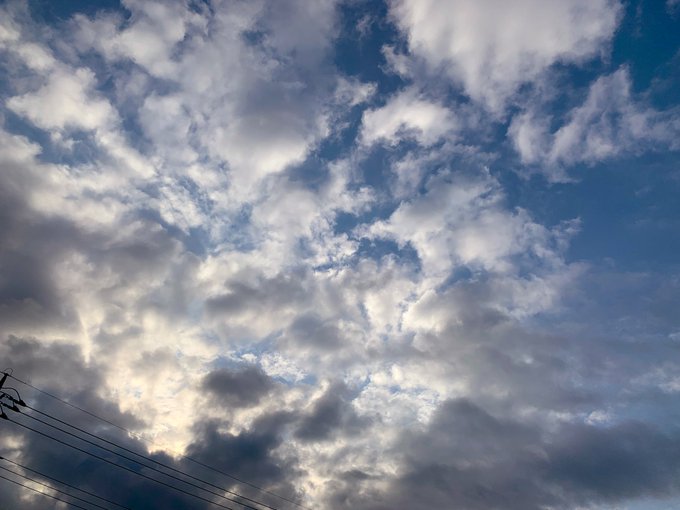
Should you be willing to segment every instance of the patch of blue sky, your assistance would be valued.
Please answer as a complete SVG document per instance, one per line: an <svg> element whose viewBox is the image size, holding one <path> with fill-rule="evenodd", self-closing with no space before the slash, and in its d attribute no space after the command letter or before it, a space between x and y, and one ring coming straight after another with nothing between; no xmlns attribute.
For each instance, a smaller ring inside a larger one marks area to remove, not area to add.
<svg viewBox="0 0 680 510"><path fill-rule="evenodd" d="M436 292L441 293L454 286L474 281L483 281L487 275L478 271L474 271L466 265L459 265L454 268L442 283L437 286Z"/></svg>
<svg viewBox="0 0 680 510"><path fill-rule="evenodd" d="M659 152L617 159L590 167L582 166L576 169L578 180L568 183L547 183L540 175L525 179L512 172L501 177L509 205L522 207L547 226L554 226L563 221L577 218L581 221L579 231L570 243L566 261L582 261L601 262L614 259L621 270L659 270L677 265L680 250L680 202L676 199L680 191L680 181L677 168L678 152Z"/></svg>
<svg viewBox="0 0 680 510"><path fill-rule="evenodd" d="M32 18L37 21L52 24L70 19L74 14L83 14L89 16L94 16L101 13L104 10L113 10L128 14L120 0L98 0L94 1L88 0L28 0L28 4Z"/></svg>
<svg viewBox="0 0 680 510"><path fill-rule="evenodd" d="M340 212L336 215L333 227L335 234L346 233L352 237L356 236L354 232L357 227L370 224L376 221L388 219L398 205L393 201L389 202L381 202L373 204L371 207L357 214L345 212Z"/></svg>
<svg viewBox="0 0 680 510"><path fill-rule="evenodd" d="M342 3L339 8L341 29L340 34L334 45L334 62L340 72L348 76L354 77L364 82L377 84L378 97L383 97L400 89L405 83L404 79L393 73L386 72L387 62L382 48L387 45L401 49L405 49L405 40L390 20L388 13L387 3L383 0L366 0L366 1Z"/></svg>
<svg viewBox="0 0 680 510"><path fill-rule="evenodd" d="M68 149L61 143L55 143L49 132L36 126L25 118L16 114L9 109L5 109L2 116L3 126L7 131L15 135L23 136L41 148L37 156L38 160L47 163L61 163L71 160L71 155L72 151Z"/></svg>
<svg viewBox="0 0 680 510"><path fill-rule="evenodd" d="M379 261L386 257L393 257L398 260L402 264L411 267L414 272L419 272L421 269L421 262L417 252L409 243L401 246L396 242L390 239L371 239L361 238L357 250L354 256L357 261L367 259Z"/></svg>
<svg viewBox="0 0 680 510"><path fill-rule="evenodd" d="M611 59L613 67L630 63L634 91L645 92L657 78L658 72L664 67L667 62L677 55L680 50L680 11L669 9L667 2L654 0L624 2L625 15L616 33L613 43ZM664 103L663 99L659 97L657 101Z"/></svg>

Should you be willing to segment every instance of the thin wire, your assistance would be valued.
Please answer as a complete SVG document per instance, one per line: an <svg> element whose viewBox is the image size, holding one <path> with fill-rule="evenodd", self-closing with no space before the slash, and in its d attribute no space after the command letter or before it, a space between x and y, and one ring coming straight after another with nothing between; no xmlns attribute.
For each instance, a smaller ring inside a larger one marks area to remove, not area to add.
<svg viewBox="0 0 680 510"><path fill-rule="evenodd" d="M211 504L229 510L237 510L232 507L220 504L198 495L189 492L185 490L151 477L127 467L116 463L103 457L68 443L48 434L13 420L7 420L9 422L38 434L64 445L93 457L124 470L177 491Z"/></svg>
<svg viewBox="0 0 680 510"><path fill-rule="evenodd" d="M14 388L10 387L7 387L3 386L0 390L3 394L6 390L11 390L15 392L16 393L19 398L20 396L20 395L18 391Z"/></svg>
<svg viewBox="0 0 680 510"><path fill-rule="evenodd" d="M201 486L164 472L154 467L142 463L137 460L95 443L40 419L30 415L31 414L22 414L22 415L77 439L91 445L118 456L124 459L146 468L152 470L170 478L186 484L193 487L224 499L228 501L236 503L252 510L260 510L257 508L227 497L217 492L212 491Z"/></svg>
<svg viewBox="0 0 680 510"><path fill-rule="evenodd" d="M33 469L7 458L0 456L0 459L10 463L17 466L26 471L31 472L48 479L73 489L79 491L106 502L127 510L132 510L129 508L121 505L115 502L102 497L95 494L84 489L74 486L55 478L45 474Z"/></svg>
<svg viewBox="0 0 680 510"><path fill-rule="evenodd" d="M6 370L4 372L11 378L70 407L80 411L131 435L146 443L158 446L157 444L124 427L110 421L52 394L14 376ZM226 472L206 464L186 455L178 454L178 456L212 471L227 477L239 483L243 484L274 497L292 504L304 510L311 510L311 509L293 500L241 479Z"/></svg>
<svg viewBox="0 0 680 510"><path fill-rule="evenodd" d="M267 508L271 510L277 510L276 508L256 500L244 496L238 493L211 483L182 471L171 466L161 462L122 446L116 443L100 437L84 430L67 422L36 409L29 405L24 406L37 413L89 436L149 461L158 465L187 477L205 484L221 491L226 492L244 500L248 501ZM247 505L243 505L249 508L254 509ZM99 445L94 445L101 448Z"/></svg>
<svg viewBox="0 0 680 510"><path fill-rule="evenodd" d="M65 500L60 498L43 492L1 475L0 474L0 478L1 478L15 484L32 491L42 495L56 500L80 509L85 510L89 510L89 509L71 502Z"/></svg>
<svg viewBox="0 0 680 510"><path fill-rule="evenodd" d="M14 474L27 480L72 498L105 510L109 510L108 508L97 504L88 500L71 494L67 492L54 487L17 472L5 467L1 466L0 465L0 469L4 470L10 473Z"/></svg>

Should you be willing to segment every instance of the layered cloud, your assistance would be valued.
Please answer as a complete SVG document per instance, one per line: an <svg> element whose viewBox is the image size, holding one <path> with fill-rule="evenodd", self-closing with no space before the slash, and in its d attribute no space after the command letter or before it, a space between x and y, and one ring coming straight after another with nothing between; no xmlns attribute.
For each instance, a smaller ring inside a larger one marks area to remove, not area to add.
<svg viewBox="0 0 680 510"><path fill-rule="evenodd" d="M584 256L583 238L594 219L563 197L565 176L578 176L579 167L655 154L671 158L677 151L678 111L634 87L633 64L621 64L584 79L588 62L604 62L625 10L616 2L358 2L152 2L127 0L115 8L48 14L17 1L0 8L2 126L0 130L0 357L16 376L128 429L130 434L65 407L26 385L15 385L32 405L173 467L282 509L295 500L311 508L616 508L644 499L678 498L678 431L673 427L680 369L674 361L680 326L674 313L680 292L674 267L628 267L625 253ZM50 473L67 465L65 480L136 508L209 507L214 494L201 502L87 457L7 422L0 455ZM46 501L3 486L3 504L42 509ZM640 212L641 219L673 229L672 203ZM181 459L183 453L250 483L242 484ZM665 187L674 187L673 170L661 165ZM364 54L368 71L347 59Z"/></svg>

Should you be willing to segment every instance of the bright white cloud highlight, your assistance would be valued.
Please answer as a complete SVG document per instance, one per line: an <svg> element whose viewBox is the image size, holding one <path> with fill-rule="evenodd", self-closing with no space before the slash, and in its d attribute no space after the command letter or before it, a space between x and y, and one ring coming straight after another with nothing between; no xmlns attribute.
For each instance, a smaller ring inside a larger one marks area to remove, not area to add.
<svg viewBox="0 0 680 510"><path fill-rule="evenodd" d="M394 145L402 139L414 139L420 144L426 146L432 145L443 138L454 133L457 127L457 122L452 112L442 105L424 98L416 89L409 89L389 99L386 105L379 108L365 111L363 115L361 135L363 143L367 145L381 141L390 145Z"/></svg>
<svg viewBox="0 0 680 510"><path fill-rule="evenodd" d="M495 111L502 110L506 101L522 84L534 81L554 63L579 63L598 54L613 35L619 18L620 6L616 0L525 0L509 2L501 0L395 0L392 4L392 11L399 25L407 35L412 52L424 58L434 70L442 70L462 85L467 94Z"/></svg>

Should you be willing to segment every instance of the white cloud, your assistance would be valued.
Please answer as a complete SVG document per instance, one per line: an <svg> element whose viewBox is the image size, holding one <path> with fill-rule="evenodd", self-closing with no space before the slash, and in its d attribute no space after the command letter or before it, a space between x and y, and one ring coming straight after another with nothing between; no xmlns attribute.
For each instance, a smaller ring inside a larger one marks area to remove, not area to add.
<svg viewBox="0 0 680 510"><path fill-rule="evenodd" d="M362 120L361 137L362 143L369 145L380 141L393 145L404 139L412 138L422 145L429 146L447 136L451 136L455 131L458 125L452 112L444 106L429 100L421 95L416 89L409 89L394 96L382 107L364 112Z"/></svg>
<svg viewBox="0 0 680 510"><path fill-rule="evenodd" d="M127 0L123 4L132 13L131 20L125 28L119 29L124 22L118 15L105 16L90 20L83 16L77 16L78 26L77 41L84 47L94 46L110 59L129 59L158 77L173 78L176 71L173 55L174 46L183 40L189 28L205 28L201 25L202 17L188 9L179 1L168 2Z"/></svg>
<svg viewBox="0 0 680 510"><path fill-rule="evenodd" d="M140 113L145 126L145 135L150 137L162 166L177 166L195 158L197 152L214 167L226 164L228 171L226 178L212 179L217 187L209 191L216 204L223 204L226 188L229 201L235 204L254 198L261 180L303 161L313 146L329 132L329 106L339 99L353 104L368 92L355 85L357 97L335 92L337 82L309 71L326 65L328 47L334 32L335 2L315 2L313 9L304 2L290 1L285 6L259 1L243 3L219 3L206 27L206 13L194 12L181 2L159 3L129 2L125 5L132 13L131 21L122 26L116 17L91 19L79 18L77 39L82 50L97 49L110 61L133 61L145 72L169 81L178 90L169 97L158 94L146 98ZM138 78L126 73L119 77L119 91L139 92ZM250 42L248 32L258 34Z"/></svg>
<svg viewBox="0 0 680 510"><path fill-rule="evenodd" d="M35 92L13 97L8 102L7 106L18 114L25 115L35 124L46 129L78 128L91 130L105 127L117 118L108 101L100 98L92 97L92 91L94 80L94 75L90 70L83 68L73 70L59 66L51 72L45 85Z"/></svg>
<svg viewBox="0 0 680 510"><path fill-rule="evenodd" d="M524 164L545 165L547 173L557 177L561 175L560 168L580 163L592 164L627 153L634 154L655 149L659 147L677 148L680 125L675 111L659 112L633 95L629 70L624 67L609 75L598 78L590 87L585 102L569 111L563 124L551 133L550 125L555 119L535 106L514 118L509 129L509 133Z"/></svg>
<svg viewBox="0 0 680 510"><path fill-rule="evenodd" d="M502 110L506 100L524 83L532 82L554 63L579 63L595 56L611 38L617 25L620 9L619 2L611 0L525 0L510 2L499 0L455 0L395 0L392 4L392 11L399 25L408 37L411 52L426 59L433 69L441 69L462 85L469 96L485 104L493 111Z"/></svg>
<svg viewBox="0 0 680 510"><path fill-rule="evenodd" d="M21 136L0 129L0 221L4 237L0 252L0 354L11 352L11 345L70 346L93 374L72 374L26 369L45 388L79 376L98 394L144 422L134 426L165 447L178 451L197 439L208 422L237 445L254 433L272 440L287 481L308 492L307 507L348 508L355 497L364 505L405 471L403 437L434 429L436 446L447 442L448 421L432 428L448 398L468 398L473 404L450 407L459 415L504 429L513 420L543 424L579 419L602 425L603 396L613 362L642 375L661 357L660 342L677 342L678 321L641 357L578 334L555 318L572 286L581 284L582 265L568 262L566 250L579 222L544 224L542 217L510 205L495 147L496 121L486 124L478 104L450 104L441 89L418 80L418 59L384 48L391 69L416 82L381 98L382 86L337 74L331 48L339 26L334 2L211 2L214 11L201 11L199 3L127 1L129 20L110 13L72 19L70 36L57 25L42 33L53 49L17 28L21 22L0 16L0 42L23 74L12 81L5 106L37 127ZM525 80L536 80L554 62L577 62L594 54L607 37L607 19L574 27L571 6L591 16L605 4L548 4L566 17L550 46L543 44L556 21L541 4L445 3L394 3L394 12L435 14L431 33L421 34L423 19L410 29L412 49L437 65L427 46L469 38L484 44L456 52L444 44L442 58L474 98L497 107ZM510 131L526 163L565 165L584 158L610 157L621 139L673 141L661 127L668 118L635 102L624 71L596 82L584 104L570 113L562 131L539 105L515 118ZM210 403L200 386L208 371L246 362L274 379L275 392L241 411ZM392 173L374 189L363 180L365 156L376 143L387 153ZM317 411L329 434L308 443L296 436L296 428ZM677 367L670 367L646 386L677 394ZM518 26L531 5L547 25L525 35ZM343 388L340 407L318 407L333 388ZM595 319L575 315L583 330L593 331ZM504 71L519 59L526 67ZM366 102L385 105L360 111ZM506 31L491 28L508 20ZM449 20L449 7L461 16Z"/></svg>
<svg viewBox="0 0 680 510"><path fill-rule="evenodd" d="M402 203L388 220L374 223L366 232L371 236L393 238L401 245L411 244L418 252L426 276L441 279L446 278L454 268L461 266L495 272L505 272L515 267L510 257L531 250L542 256L548 255L540 252L550 239L550 233L543 227L533 222L524 211L509 212L503 208L503 195L496 181L488 175L477 177L461 177L444 173L433 177L426 183L427 193Z"/></svg>

